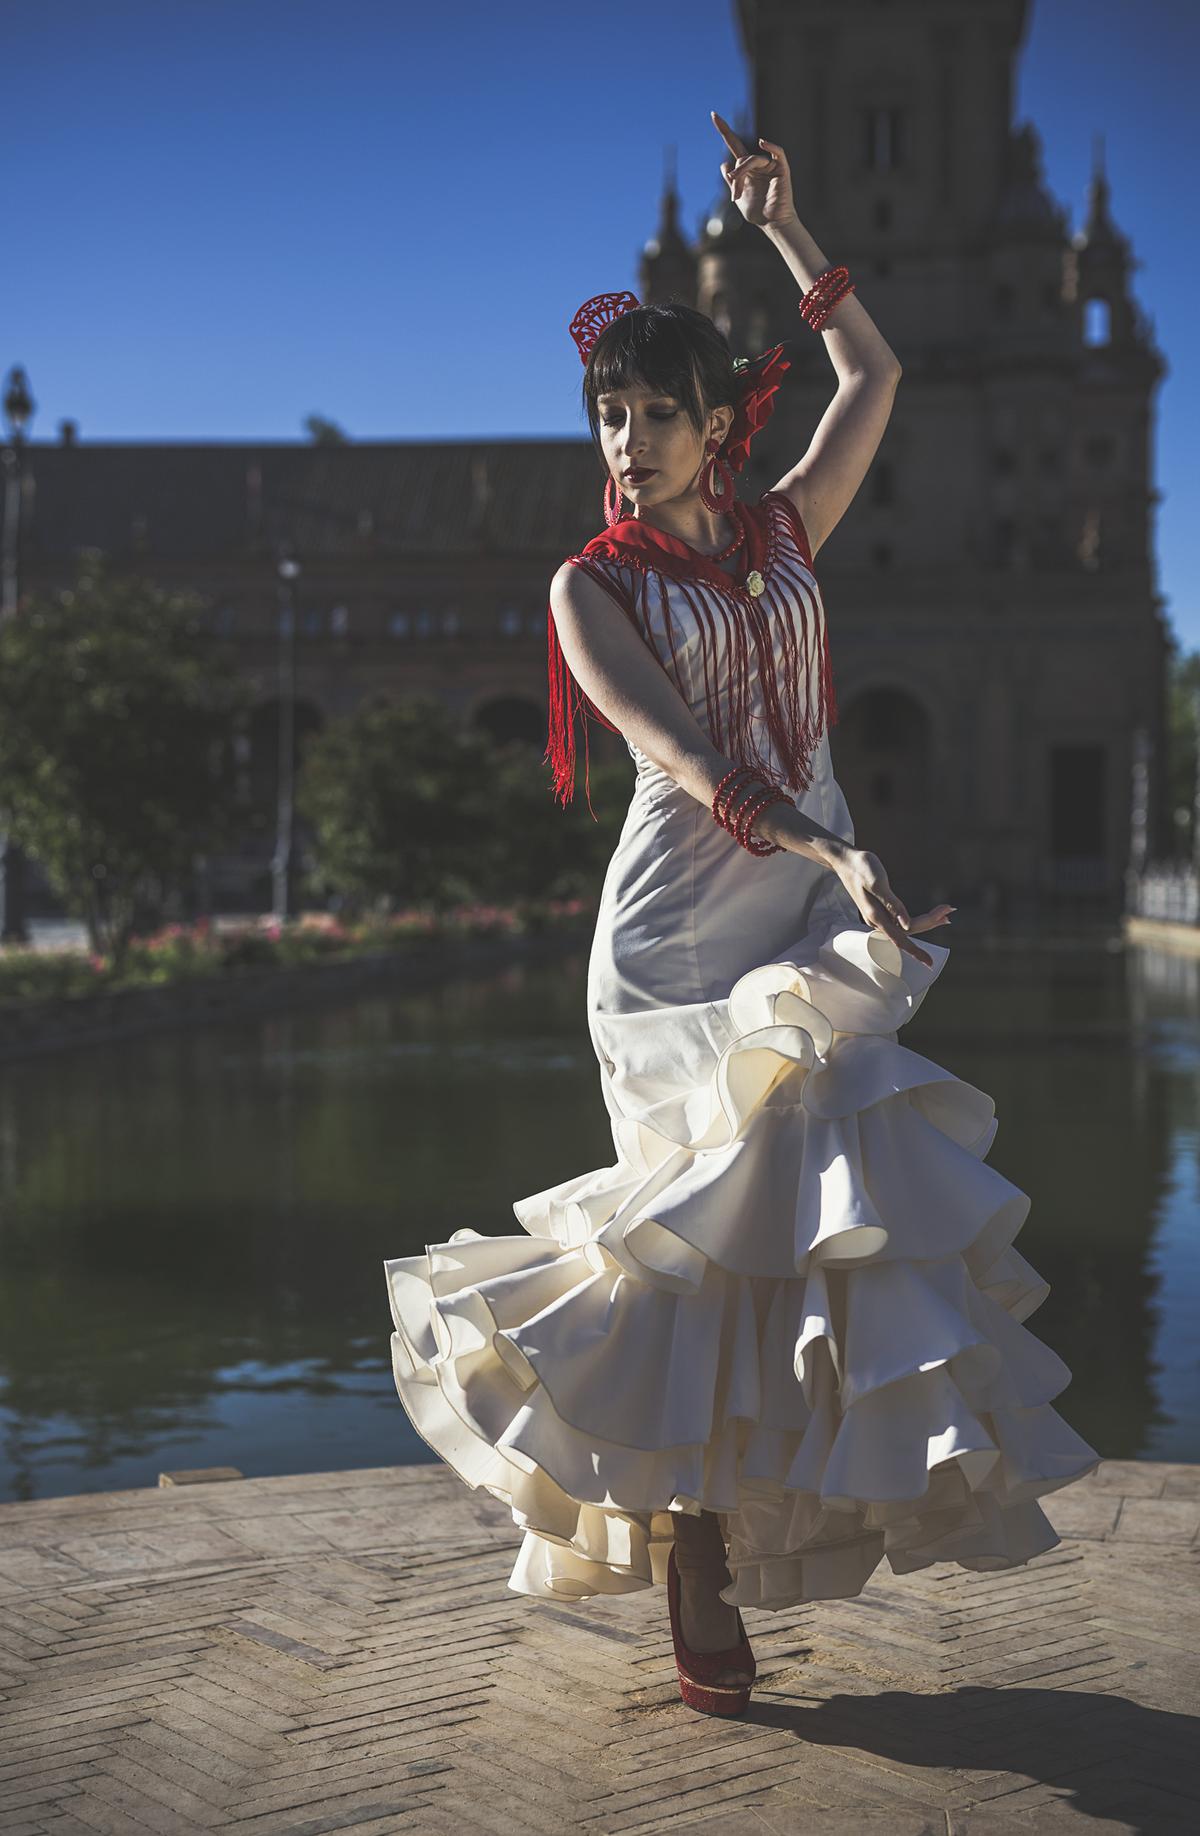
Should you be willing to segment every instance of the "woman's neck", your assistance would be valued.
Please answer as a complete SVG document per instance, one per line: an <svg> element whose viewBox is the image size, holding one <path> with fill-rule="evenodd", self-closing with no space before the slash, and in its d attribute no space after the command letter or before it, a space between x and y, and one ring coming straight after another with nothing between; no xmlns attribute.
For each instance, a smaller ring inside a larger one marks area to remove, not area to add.
<svg viewBox="0 0 1200 1836"><path fill-rule="evenodd" d="M698 497L685 503L651 507L649 514L643 512L637 515L637 520L645 522L683 542L702 554L715 554L726 548L738 532L739 524L732 512L709 510Z"/></svg>

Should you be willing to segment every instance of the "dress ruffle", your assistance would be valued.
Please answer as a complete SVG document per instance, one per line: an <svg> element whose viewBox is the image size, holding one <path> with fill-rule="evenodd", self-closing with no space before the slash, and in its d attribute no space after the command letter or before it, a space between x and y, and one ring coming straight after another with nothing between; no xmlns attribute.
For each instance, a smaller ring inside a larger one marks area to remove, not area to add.
<svg viewBox="0 0 1200 1836"><path fill-rule="evenodd" d="M802 1600L856 1595L884 1557L898 1574L949 1559L968 1569L1010 1568L1059 1541L1035 1500L1092 1470L1099 1458L1050 1405L1071 1379L1064 1362L1022 1325L1049 1290L1013 1243L1031 1207L1026 1195L985 1161L997 1127L992 1099L897 1040L950 954L922 937L928 968L879 932L848 924L843 910L783 959L752 967L708 1013L728 1043L712 1050L709 1075L638 1114L614 1117L615 1162L514 1203L524 1234L490 1238L466 1227L421 1254L387 1261L396 1389L418 1432L465 1482L503 1499L524 1536L508 1585L530 1595L578 1598L665 1583L674 1512L718 1512L729 1545L729 1603L778 1610Z"/></svg>

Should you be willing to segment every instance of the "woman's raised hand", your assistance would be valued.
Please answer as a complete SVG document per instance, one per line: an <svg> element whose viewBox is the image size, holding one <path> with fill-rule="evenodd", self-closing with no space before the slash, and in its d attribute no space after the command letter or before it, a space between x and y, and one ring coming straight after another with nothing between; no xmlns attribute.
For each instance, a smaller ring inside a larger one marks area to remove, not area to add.
<svg viewBox="0 0 1200 1836"><path fill-rule="evenodd" d="M933 959L910 940L912 934L929 930L949 922L949 915L957 908L943 903L915 918L910 918L905 906L892 889L882 862L870 851L854 849L847 853L837 870L840 878L866 922L883 931L904 951L930 967Z"/></svg>
<svg viewBox="0 0 1200 1836"><path fill-rule="evenodd" d="M722 162L720 170L730 190L731 197L748 222L762 228L775 228L796 218L790 174L786 156L778 145L759 139L759 150L752 152L716 111L710 111L713 122L733 157Z"/></svg>

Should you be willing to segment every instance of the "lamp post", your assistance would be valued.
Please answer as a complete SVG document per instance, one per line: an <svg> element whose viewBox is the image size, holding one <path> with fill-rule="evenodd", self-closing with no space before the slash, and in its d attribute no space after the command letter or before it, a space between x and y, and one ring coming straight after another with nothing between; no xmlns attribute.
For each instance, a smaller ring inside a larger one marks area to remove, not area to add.
<svg viewBox="0 0 1200 1836"><path fill-rule="evenodd" d="M278 722L279 732L277 826L276 846L272 864L273 890L273 916L283 921L295 916L295 816L294 812L295 762L294 752L296 635L295 584L302 570L287 545L281 547L277 568L279 582Z"/></svg>
<svg viewBox="0 0 1200 1836"><path fill-rule="evenodd" d="M25 433L35 409L25 371L15 364L8 374L2 403L6 437L3 452L3 529L0 588L0 622L16 616L19 606ZM24 894L24 856L6 831L0 811L0 944L28 942Z"/></svg>

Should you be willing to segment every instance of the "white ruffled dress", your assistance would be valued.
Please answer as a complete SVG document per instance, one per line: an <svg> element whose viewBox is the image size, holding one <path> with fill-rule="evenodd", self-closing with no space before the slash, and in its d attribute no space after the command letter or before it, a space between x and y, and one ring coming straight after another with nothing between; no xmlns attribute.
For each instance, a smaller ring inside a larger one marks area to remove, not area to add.
<svg viewBox="0 0 1200 1836"><path fill-rule="evenodd" d="M501 1498L524 1533L508 1585L524 1595L577 1599L665 1583L674 1512L717 1512L728 1543L731 1604L777 1610L805 1600L856 1595L884 1557L898 1574L948 1560L975 1571L1020 1565L1059 1541L1036 1500L1092 1470L1100 1457L1050 1405L1071 1379L1065 1363L1023 1325L1049 1289L1014 1244L1031 1201L985 1160L998 1126L990 1096L897 1040L950 955L924 935L929 969L866 925L835 874L794 852L753 857L667 775L630 745L638 776L604 883L588 968L587 1012L616 1159L514 1203L520 1233L494 1236L469 1228L387 1264L396 1390L417 1431L466 1483ZM766 605L795 593L824 636L824 610L800 517L771 492ZM706 716L693 599L659 574L657 651L701 723ZM794 801L828 829L853 840L853 826L822 735ZM905 897L903 862L884 862ZM756 722L761 757L770 737Z"/></svg>

